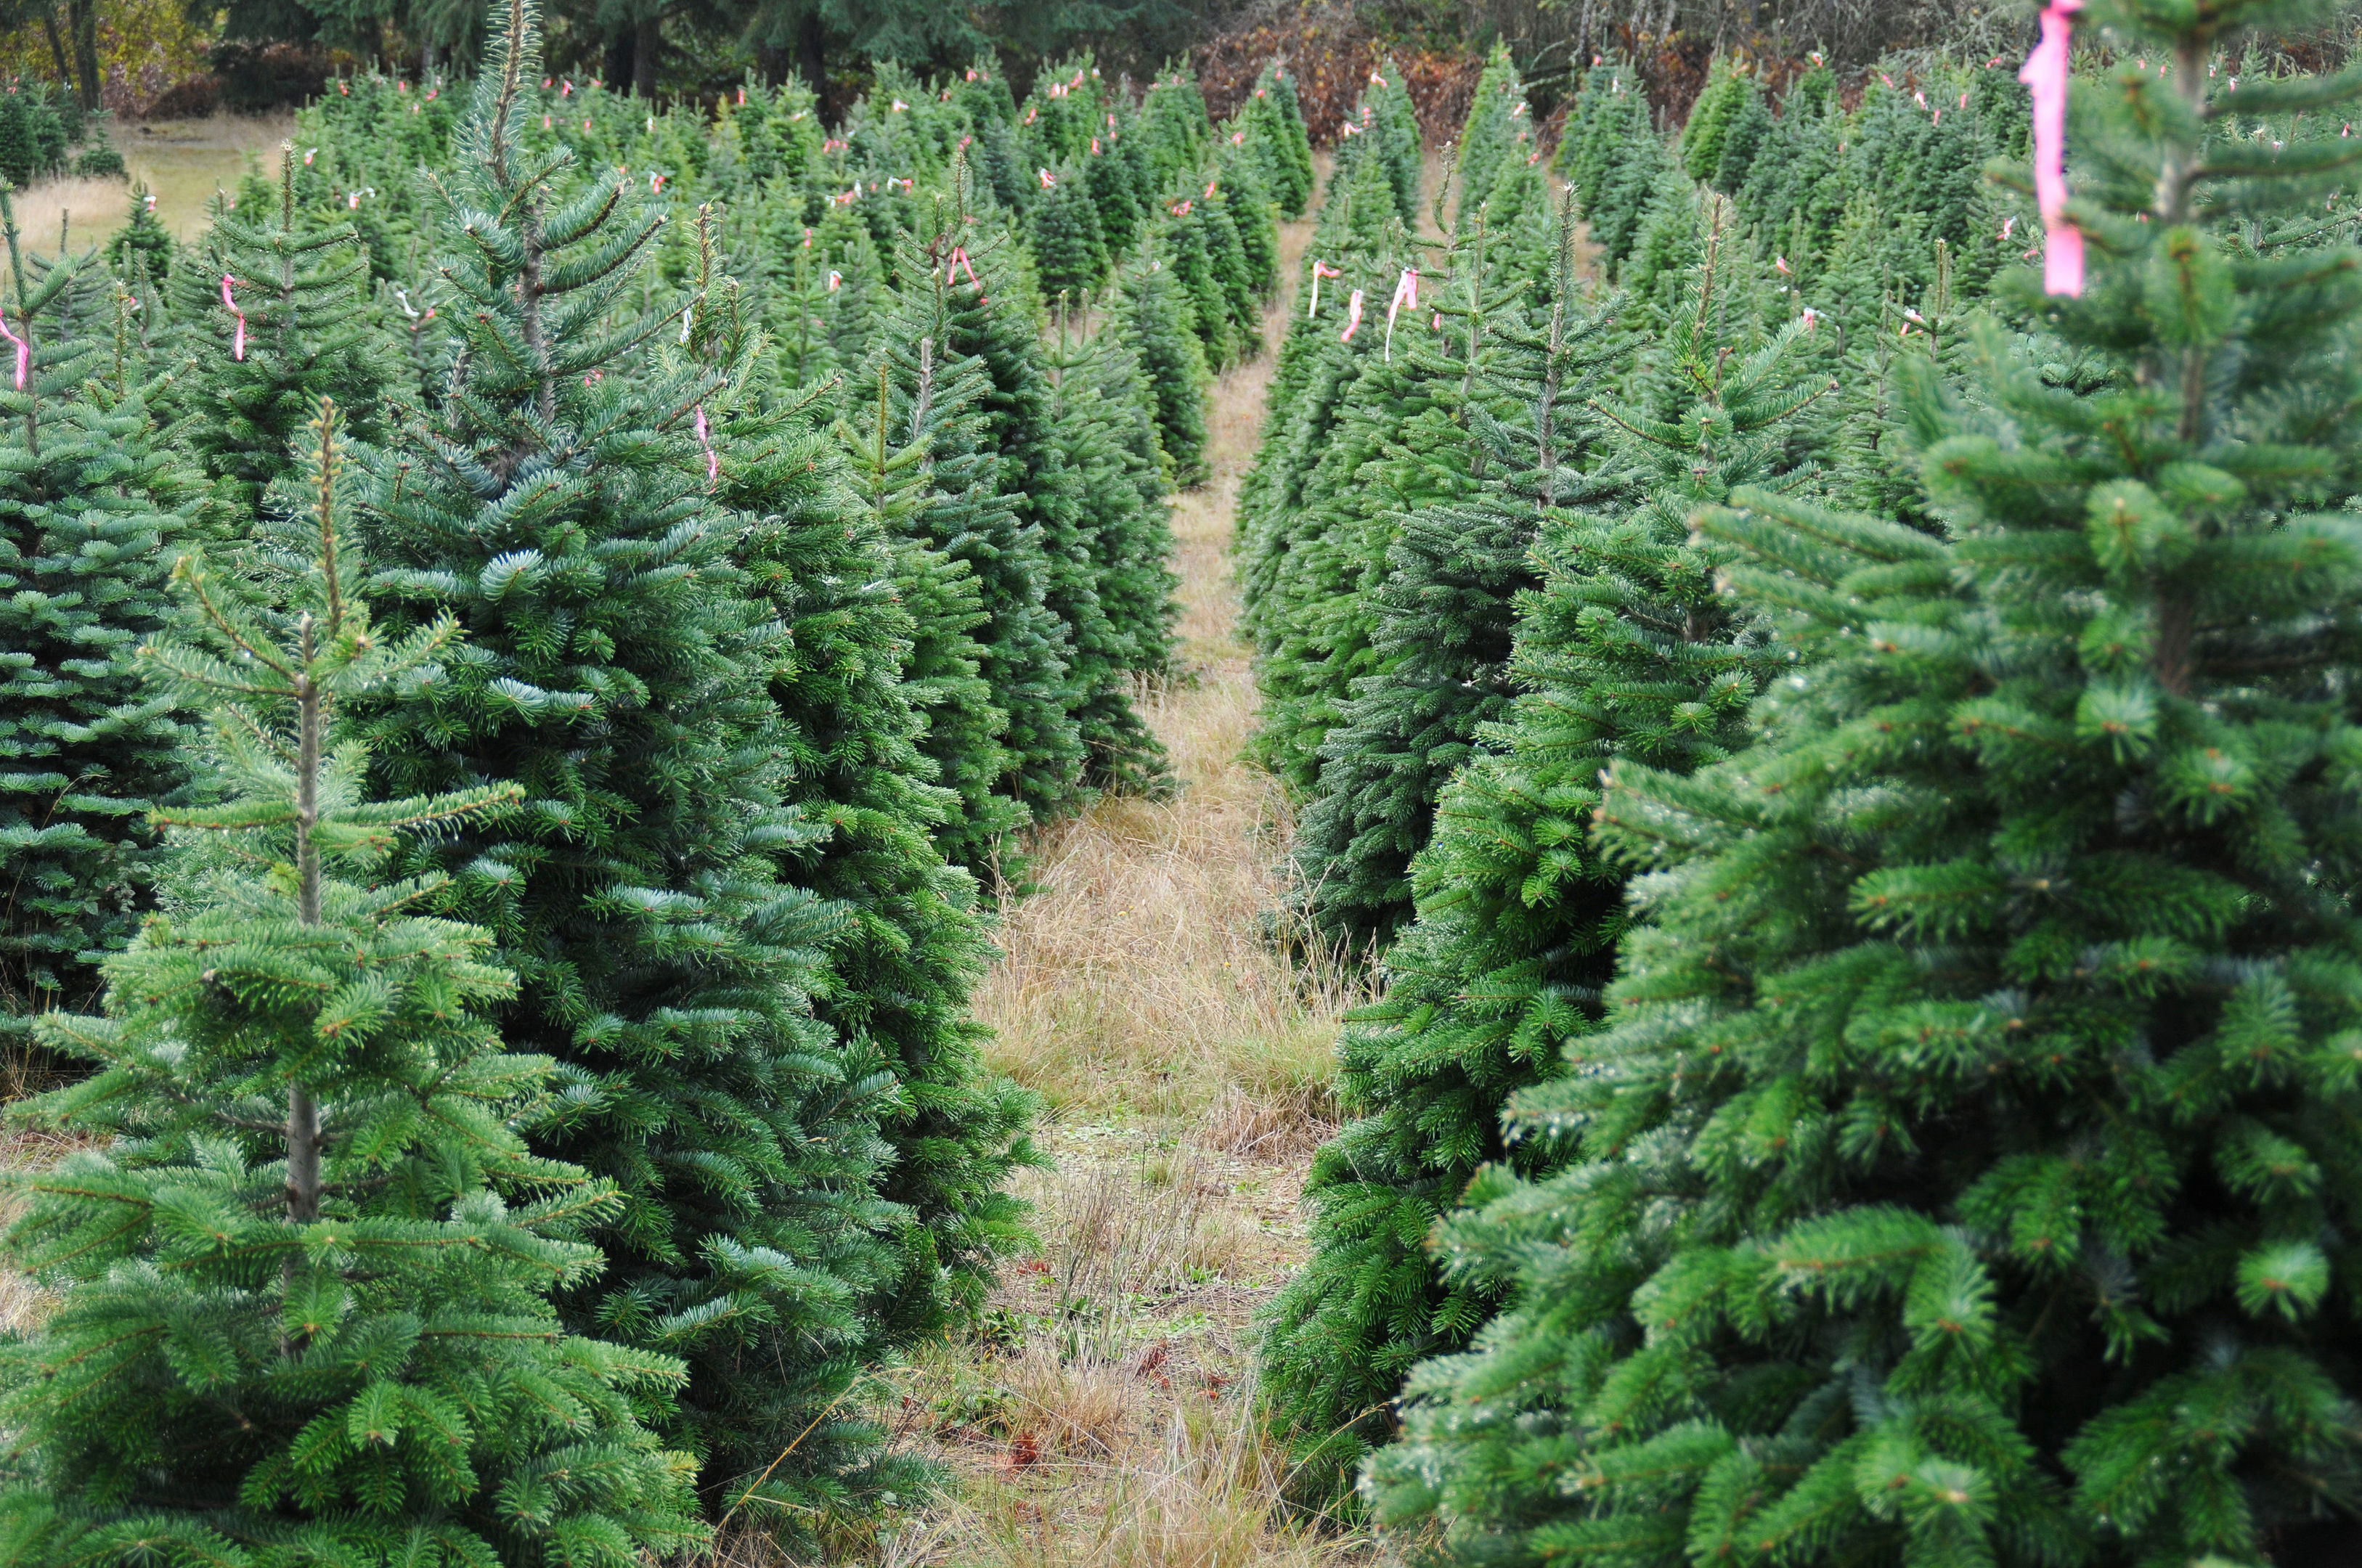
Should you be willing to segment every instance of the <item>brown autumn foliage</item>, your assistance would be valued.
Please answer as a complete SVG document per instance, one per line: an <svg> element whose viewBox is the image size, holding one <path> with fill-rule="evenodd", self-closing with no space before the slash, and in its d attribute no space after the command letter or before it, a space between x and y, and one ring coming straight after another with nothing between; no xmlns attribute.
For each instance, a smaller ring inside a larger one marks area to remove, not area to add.
<svg viewBox="0 0 2362 1568"><path fill-rule="evenodd" d="M1314 145L1330 146L1374 71L1390 56L1385 39L1349 0L1270 0L1249 10L1238 23L1192 51L1209 112L1218 121L1233 112L1247 96L1264 65L1278 60L1295 78L1299 104ZM1403 72L1428 142L1438 144L1455 134L1465 116L1483 61L1462 54L1422 50L1395 51L1392 57Z"/></svg>

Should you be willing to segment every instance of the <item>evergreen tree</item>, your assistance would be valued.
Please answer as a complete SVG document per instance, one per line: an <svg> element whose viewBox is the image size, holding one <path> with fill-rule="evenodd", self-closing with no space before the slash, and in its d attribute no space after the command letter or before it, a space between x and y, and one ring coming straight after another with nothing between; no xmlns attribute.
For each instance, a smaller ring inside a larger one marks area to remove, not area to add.
<svg viewBox="0 0 2362 1568"><path fill-rule="evenodd" d="M1290 80L1275 66L1266 66L1235 120L1237 142L1255 162L1263 185L1284 216L1293 219L1301 215L1311 196L1315 176L1307 133Z"/></svg>
<svg viewBox="0 0 2362 1568"><path fill-rule="evenodd" d="M1751 82L1726 57L1716 60L1710 68L1707 84L1692 106L1678 141L1679 164L1692 181L1709 181L1721 164L1731 124L1748 100Z"/></svg>
<svg viewBox="0 0 2362 1568"><path fill-rule="evenodd" d="M1501 264L1483 206L1470 215L1451 263L1451 281L1428 303L1442 330L1410 334L1405 353L1436 358L1436 383L1424 408L1388 446L1398 510L1384 520L1384 567L1364 574L1359 592L1370 618L1372 673L1361 678L1321 744L1317 788L1301 808L1292 859L1314 922L1331 938L1357 949L1383 946L1410 914L1409 862L1425 842L1440 787L1467 757L1478 726L1506 714L1513 597L1529 586L1540 491L1562 480L1541 473L1535 411L1542 400L1580 399L1600 356L1600 325L1563 314L1574 284L1572 207L1561 218L1554 286L1546 292ZM1531 295L1548 292L1561 302L1547 333L1536 332Z"/></svg>
<svg viewBox="0 0 2362 1568"><path fill-rule="evenodd" d="M626 1566L701 1542L689 1454L663 1452L635 1408L661 1408L686 1376L679 1361L568 1333L548 1297L597 1273L600 1254L570 1233L615 1209L613 1187L528 1153L515 1127L547 1110L548 1059L507 1054L482 1012L514 992L485 931L426 914L436 889L390 870L395 844L516 804L516 785L380 801L365 790L366 753L335 721L347 701L390 685L435 681L457 638L448 620L383 637L350 594L356 561L342 530L337 421L325 403L308 453L315 510L274 530L264 547L277 571L261 584L221 584L183 558L197 640L150 645L154 668L216 718L210 772L221 804L163 814L167 824L232 836L202 879L203 895L108 961L105 1016L48 1015L42 1038L98 1064L98 1076L19 1112L99 1141L17 1185L27 1200L7 1238L13 1260L60 1292L39 1333L7 1349L4 1405L22 1467L0 1502L0 1555L27 1565L437 1560Z"/></svg>
<svg viewBox="0 0 2362 1568"><path fill-rule="evenodd" d="M1029 768L1020 781L1020 796L1043 822L1079 806L1096 783L1120 777L1146 778L1161 767L1154 743L1129 701L1130 650L1101 597L1104 554L1116 541L1104 539L1100 507L1123 501L1120 495L1088 492L1082 475L1066 461L1050 365L1037 326L1039 306L1023 293L1019 253L999 236L961 248L954 237L974 229L962 189L955 204L938 209L931 226L942 273L958 272L958 283L938 290L931 280L920 292L934 293L944 311L941 348L949 355L975 357L988 377L988 390L980 406L998 458L999 491L1016 503L1019 523L1038 530L1044 567L1043 606L1062 624L1070 651L1059 697L1081 748L1081 771L1060 777L1044 766Z"/></svg>
<svg viewBox="0 0 2362 1568"><path fill-rule="evenodd" d="M999 743L1007 763L992 787L1035 821L1052 820L1077 801L1087 752L1077 717L1089 688L1078 671L1075 622L1058 607L1091 587L1087 557L1076 547L1072 498L1061 478L1048 421L1048 386L1029 322L1032 310L1011 306L1002 289L1020 286L999 249L972 256L949 203L939 204L924 244L913 242L900 267L905 282L877 336L897 402L903 407L939 400L976 417L912 422L929 428L925 460L935 469L938 497L922 514L930 545L972 566L983 591L985 678L1007 723ZM994 889L997 836L946 850Z"/></svg>
<svg viewBox="0 0 2362 1568"><path fill-rule="evenodd" d="M1363 97L1365 127L1375 139L1375 149L1385 165L1398 209L1407 225L1415 220L1423 186L1423 138L1405 75L1398 62L1389 56L1372 75L1370 86Z"/></svg>
<svg viewBox="0 0 2362 1568"><path fill-rule="evenodd" d="M178 248L171 233L155 215L153 197L143 182L132 183L127 221L108 240L105 250L108 264L146 299L146 287L160 287L169 280Z"/></svg>
<svg viewBox="0 0 2362 1568"><path fill-rule="evenodd" d="M1060 171L1043 170L1051 183L1042 192L1028 217L1028 240L1040 286L1048 297L1067 296L1079 303L1097 289L1107 273L1108 257L1098 210L1082 172L1070 167Z"/></svg>
<svg viewBox="0 0 2362 1568"><path fill-rule="evenodd" d="M1209 378L1200 342L1191 328L1188 305L1175 272L1153 255L1122 271L1116 280L1117 296L1109 306L1154 401L1153 414L1160 447L1170 467L1172 483L1187 487L1205 479L1206 391Z"/></svg>
<svg viewBox="0 0 2362 1568"><path fill-rule="evenodd" d="M188 447L213 478L226 480L234 505L251 516L270 482L290 471L297 434L326 396L342 409L348 438L375 444L385 439L384 399L392 361L367 293L368 263L350 224L317 221L297 204L295 149L286 142L274 201L217 210L194 258L172 276L173 317L183 330L190 367L176 389L181 404L194 415L188 423Z"/></svg>
<svg viewBox="0 0 2362 1568"><path fill-rule="evenodd" d="M1374 144L1351 138L1338 155L1308 254L1304 313L1293 315L1268 394L1268 411L1257 458L1240 490L1237 544L1242 605L1241 630L1259 651L1259 683L1288 678L1281 649L1295 597L1288 581L1301 564L1295 547L1321 525L1311 502L1327 492L1315 488L1315 476L1344 430L1366 351L1373 339L1350 325L1352 293L1384 293L1398 278L1391 259L1404 247L1403 230L1381 161L1353 149Z"/></svg>
<svg viewBox="0 0 2362 1568"><path fill-rule="evenodd" d="M44 92L17 80L0 92L0 177L19 187L62 169L68 142L65 125Z"/></svg>
<svg viewBox="0 0 2362 1568"><path fill-rule="evenodd" d="M1196 211L1199 198L1179 197L1170 202L1157 220L1157 261L1168 265L1187 304L1189 320L1198 337L1202 357L1210 369L1223 369L1247 357L1239 346L1234 307L1239 297L1247 294L1242 258L1234 273L1226 268L1218 233Z"/></svg>
<svg viewBox="0 0 2362 1568"><path fill-rule="evenodd" d="M1008 865L1004 846L1025 819L1021 805L995 790L1015 763L1004 742L1010 721L984 671L1002 668L980 634L991 635L996 621L988 592L1009 586L1007 546L1024 543L993 489L993 466L981 451L980 379L971 365L948 379L941 375L932 338L921 340L910 395L898 402L891 360L877 365L875 399L853 408L837 434L848 456L849 478L869 524L891 543L897 594L911 619L911 644L902 664L904 691L925 723L918 745L955 800L933 834L950 863L977 870ZM1032 606L1039 612L1037 565Z"/></svg>
<svg viewBox="0 0 2362 1568"><path fill-rule="evenodd" d="M2014 291L2049 343L1983 336L1976 404L1916 378L1913 421L1946 538L1749 489L1697 523L1729 552L1732 593L1775 614L1795 672L1768 689L1752 748L1691 778L1621 759L1599 811L1604 852L1650 875L1609 1005L1617 1026L1582 1043L1583 1068L1520 1099L1511 1126L1577 1141L1574 1165L1451 1226L1442 1245L1457 1276L1517 1277L1519 1299L1470 1353L1416 1377L1407 1442L1379 1463L1378 1496L1396 1520L1434 1516L1463 1561L2046 1562L2336 1562L2353 1541L2362 1467L2355 1429L2354 1076L2352 688L2362 551L2352 516L2310 510L2351 481L2361 272L2343 242L2275 243L2280 220L2318 205L2353 158L2349 146L2248 140L2253 125L2345 111L2351 80L2211 76L2227 27L2294 27L2310 8L2265 1L2203 8L2112 0L2074 18L2108 30L2119 63L2071 98L2079 185L2068 213L2092 240L2081 297ZM2038 369L2055 355L2093 367L2066 385Z"/></svg>
<svg viewBox="0 0 2362 1568"><path fill-rule="evenodd" d="M1292 74L1275 65L1268 68L1257 89L1265 93L1272 104L1286 150L1286 163L1294 168L1293 177L1274 189L1285 215L1292 220L1301 216L1315 187L1316 174L1308 134Z"/></svg>
<svg viewBox="0 0 2362 1568"><path fill-rule="evenodd" d="M768 596L788 633L769 683L784 725L775 740L787 767L786 803L827 835L798 856L800 879L846 916L828 944L828 978L816 988L816 1013L863 1057L882 1057L898 1074L905 1098L884 1128L894 1153L883 1193L907 1211L900 1274L882 1289L878 1309L898 1339L933 1334L979 1309L997 1253L1027 1242L1022 1204L1003 1190L1011 1167L1039 1162L1029 1140L1032 1098L984 1066L977 1046L986 1031L967 1016L968 990L990 956L971 875L946 863L932 834L961 808L916 745L928 723L903 685L901 662L916 630L898 595L895 547L883 517L854 498L831 447L800 408L745 401L721 418L717 500L751 518L738 548L753 583ZM713 273L709 227L690 348L720 364L749 352L732 282Z"/></svg>
<svg viewBox="0 0 2362 1568"><path fill-rule="evenodd" d="M1275 206L1255 160L1234 151L1218 161L1218 177L1212 183L1209 199L1227 215L1237 234L1251 303L1246 325L1256 352L1261 350L1260 303L1276 293L1279 282L1279 246Z"/></svg>
<svg viewBox="0 0 2362 1568"><path fill-rule="evenodd" d="M1097 596L1107 624L1112 666L1128 677L1165 673L1178 608L1167 495L1166 462L1159 444L1156 399L1144 365L1119 325L1068 348L1069 316L1060 312L1054 419L1068 471L1074 475L1092 545ZM1132 756L1104 756L1094 764L1109 778L1120 775L1135 785L1153 784L1162 770L1162 748L1142 726Z"/></svg>
<svg viewBox="0 0 2362 1568"><path fill-rule="evenodd" d="M182 464L149 412L166 384L147 380L117 293L114 348L75 327L95 314L96 267L90 252L44 267L24 253L12 204L0 189L9 270L0 319L10 341L0 346L0 867L8 890L0 933L0 1041L21 1055L30 1016L59 1008L88 1009L99 994L98 955L127 942L149 898L157 845L145 816L186 782L180 730L166 699L139 679L132 654L167 616L165 551L191 533L203 480Z"/></svg>
<svg viewBox="0 0 2362 1568"><path fill-rule="evenodd" d="M1487 197L1504 163L1513 156L1525 156L1515 138L1526 117L1522 90L1506 42L1496 43L1473 94L1470 109L1453 153L1454 171L1460 186L1462 212L1470 213Z"/></svg>
<svg viewBox="0 0 2362 1568"><path fill-rule="evenodd" d="M563 1302L571 1320L688 1360L691 1374L671 1431L700 1456L710 1500L761 1495L791 1538L833 1512L911 1485L908 1463L877 1458L877 1436L849 1406L849 1392L878 1332L861 1303L902 1266L885 1232L906 1218L875 1195L894 1069L870 1042L836 1040L809 1008L827 977L818 951L844 918L782 874L828 830L784 806L786 735L768 688L785 634L733 560L736 522L717 504L706 399L726 406L727 376L646 346L694 300L645 313L622 304L662 222L609 171L564 189L568 150L527 151L518 138L538 42L525 0L513 0L458 139L444 261L462 353L423 437L370 458L363 533L377 569L372 593L397 634L449 617L469 638L442 673L358 705L379 776L403 795L513 781L525 794L516 810L405 847L401 870L448 874L452 908L492 930L521 986L502 1027L568 1066L567 1112L540 1142L616 1183L623 1208L602 1230L610 1272Z"/></svg>
<svg viewBox="0 0 2362 1568"><path fill-rule="evenodd" d="M1572 119L1561 145L1561 160L1590 229L1590 237L1612 273L1631 255L1646 214L1666 170L1676 165L1672 155L1657 133L1639 76L1628 65L1610 62L1593 69L1585 80L1579 119Z"/></svg>
<svg viewBox="0 0 2362 1568"><path fill-rule="evenodd" d="M1385 999L1352 1018L1340 1046L1341 1090L1358 1118L1317 1156L1307 1190L1314 1207L1314 1263L1276 1302L1264 1353L1266 1380L1296 1430L1344 1456L1386 1430L1379 1417L1415 1360L1464 1346L1501 1297L1496 1280L1446 1275L1424 1248L1429 1231L1488 1161L1512 1160L1529 1170L1553 1153L1546 1137L1505 1145L1497 1118L1512 1092L1560 1070L1560 1049L1592 1033L1623 923L1621 878L1584 843L1602 763L1628 754L1675 770L1722 756L1738 743L1746 705L1772 667L1758 623L1716 595L1717 552L1688 539L1688 510L1775 472L1798 402L1795 326L1765 336L1746 296L1709 257L1643 359L1630 405L1598 399L1551 443L1596 439L1607 447L1592 478L1545 470L1561 499L1541 529L1542 585L1521 597L1511 669L1524 694L1442 796L1430 843L1414 867L1418 922L1387 953Z"/></svg>
<svg viewBox="0 0 2362 1568"><path fill-rule="evenodd" d="M1130 161L1114 148L1115 127L1104 125L1082 164L1081 180L1096 211L1100 237L1110 260L1130 249L1150 211L1150 204L1137 187Z"/></svg>
<svg viewBox="0 0 2362 1568"><path fill-rule="evenodd" d="M1718 191L1734 195L1745 188L1757 157L1775 124L1767 98L1751 76L1746 77L1743 96L1731 114L1723 134L1716 161L1705 177Z"/></svg>
<svg viewBox="0 0 2362 1568"><path fill-rule="evenodd" d="M1144 93L1133 134L1143 154L1149 177L1145 189L1151 192L1166 192L1201 168L1212 128L1201 91L1184 66L1169 62Z"/></svg>

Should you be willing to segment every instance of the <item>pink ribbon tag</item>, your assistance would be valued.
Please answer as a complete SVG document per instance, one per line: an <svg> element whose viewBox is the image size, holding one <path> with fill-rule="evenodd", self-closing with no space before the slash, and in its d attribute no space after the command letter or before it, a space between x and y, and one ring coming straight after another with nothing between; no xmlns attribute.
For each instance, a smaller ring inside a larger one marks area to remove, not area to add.
<svg viewBox="0 0 2362 1568"><path fill-rule="evenodd" d="M1349 302L1349 322L1340 337L1341 342L1350 342L1361 323L1363 306L1363 290L1352 290Z"/></svg>
<svg viewBox="0 0 2362 1568"><path fill-rule="evenodd" d="M221 295L224 304L237 317L233 358L241 362L245 357L247 319L243 312L238 309L231 292L235 278L226 272L222 278Z"/></svg>
<svg viewBox="0 0 2362 1568"><path fill-rule="evenodd" d="M710 488L718 481L718 458L711 442L706 414L701 403L695 406L695 432L704 451L708 469Z"/></svg>
<svg viewBox="0 0 2362 1568"><path fill-rule="evenodd" d="M2084 276L2084 236L2063 215L2068 193L2064 168L2064 138L2069 93L2072 14L2081 9L2084 0L2048 0L2040 16L2040 39L2018 75L2031 91L2037 203L2046 231L2045 293L2078 298L2082 293Z"/></svg>
<svg viewBox="0 0 2362 1568"><path fill-rule="evenodd" d="M4 316L0 316L0 337L5 337L16 348L15 389L21 392L27 388L29 370L29 344L8 328Z"/></svg>
<svg viewBox="0 0 2362 1568"><path fill-rule="evenodd" d="M1389 305L1385 349L1385 359L1390 363L1391 343L1398 313L1407 305L1415 311L1417 304L1418 271L1414 269L1406 269L1402 274Z"/></svg>
<svg viewBox="0 0 2362 1568"><path fill-rule="evenodd" d="M1308 319L1311 319L1317 315L1320 280L1324 277L1339 277L1342 275L1340 269L1330 267L1315 259L1313 264L1313 279Z"/></svg>

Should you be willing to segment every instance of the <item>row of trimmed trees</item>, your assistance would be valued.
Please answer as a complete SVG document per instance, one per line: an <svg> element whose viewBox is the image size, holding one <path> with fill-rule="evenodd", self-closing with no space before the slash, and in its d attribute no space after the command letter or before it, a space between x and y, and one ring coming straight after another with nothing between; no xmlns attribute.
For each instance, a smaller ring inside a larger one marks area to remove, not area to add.
<svg viewBox="0 0 2362 1568"><path fill-rule="evenodd" d="M1570 112L1553 203L1507 59L1494 61L1462 138L1449 231L1425 230L1369 144L1341 146L1299 303L1242 512L1241 566L1265 701L1263 753L1301 795L1300 895L1331 940L1381 955L1385 998L1348 1022L1340 1055L1350 1121L1310 1175L1315 1254L1264 1321L1264 1385L1318 1492L1356 1474L1381 1521L1460 1562L2334 1562L2362 1515L2352 1242L2355 988L2346 767L2362 561L2351 349L2361 326L2347 81L2297 75L2231 51L2304 9L2267 0L2191 12L2126 0L2081 13L2069 149L2091 280L2080 298L2042 293L2022 91L2002 68L1875 81L1853 109L1809 76L1775 102L1724 67L1678 140L1659 140L1629 67L1602 61Z"/></svg>
<svg viewBox="0 0 2362 1568"><path fill-rule="evenodd" d="M252 180L188 248L136 215L108 255L37 259L9 228L0 311L24 376L0 391L0 526L6 530L6 1030L19 1057L93 1069L21 1109L83 1146L22 1182L10 1254L56 1294L39 1329L0 1353L15 1465L0 1496L0 1554L16 1562L259 1563L319 1559L627 1564L694 1546L725 1515L800 1546L931 1484L869 1419L866 1368L970 1315L1026 1220L1005 1182L1033 1153L1031 1098L985 1066L966 996L989 955L988 902L1023 891L1016 834L1111 788L1161 788L1163 760L1129 693L1165 662L1174 614L1165 500L1202 441L1203 318L1184 287L1187 215L1151 209L1083 301L1042 298L1043 209L998 200L975 144L1039 118L984 94L934 159L840 188L846 137L811 127L791 90L697 125L542 76L530 9L512 5L494 59L472 85L352 81L305 115L278 182ZM1276 254L1264 175L1302 141L1286 98L1226 145L1170 84L1120 110L1123 140L1178 146L1170 182L1216 190L1235 250ZM971 83L901 99L947 114Z"/></svg>

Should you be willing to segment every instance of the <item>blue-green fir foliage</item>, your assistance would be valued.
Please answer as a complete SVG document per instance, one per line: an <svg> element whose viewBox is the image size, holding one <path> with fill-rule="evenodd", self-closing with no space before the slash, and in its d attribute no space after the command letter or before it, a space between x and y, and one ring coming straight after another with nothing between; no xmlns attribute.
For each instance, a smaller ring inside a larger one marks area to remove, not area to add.
<svg viewBox="0 0 2362 1568"><path fill-rule="evenodd" d="M167 695L141 681L133 658L138 644L164 622L171 550L193 530L204 482L158 429L153 411L170 389L147 378L129 295L103 282L91 253L44 267L25 254L6 193L0 191L9 269L0 282L0 321L23 348L0 343L0 1037L21 1052L31 1016L61 1007L84 1010L98 999L97 956L127 942L149 899L158 847L146 813L186 782L182 734Z"/></svg>
<svg viewBox="0 0 2362 1568"><path fill-rule="evenodd" d="M1730 551L1729 592L1772 617L1794 662L1766 691L1752 747L1693 777L1619 759L1598 812L1603 852L1639 873L1607 1031L1581 1044L1581 1068L1519 1098L1511 1132L1573 1142L1573 1163L1446 1229L1450 1269L1517 1280L1518 1303L1462 1354L1413 1377L1406 1441L1376 1462L1374 1494L1392 1520L1433 1526L1447 1555L1481 1562L2334 1563L2349 1555L2362 1506L2354 1205L2362 1185L2356 767L2362 528L2322 502L2353 491L2362 256L2311 218L2362 153L2349 139L2290 136L2298 115L2337 122L2362 83L2216 72L2244 27L2296 28L2310 6L2103 0L2075 17L2079 37L2111 36L2116 64L2074 89L2069 143L2092 273L2081 298L2044 297L2025 270L2009 281L2029 338L1981 336L1974 402L1948 398L1917 359L1910 416L1943 537L1753 488L1695 522Z"/></svg>
<svg viewBox="0 0 2362 1568"><path fill-rule="evenodd" d="M550 1060L505 1052L486 1014L515 993L488 931L436 915L436 884L392 869L397 846L519 805L516 784L482 784L431 798L371 797L365 752L337 711L371 691L436 682L459 643L448 618L389 635L349 594L360 564L340 525L345 505L333 405L325 403L307 452L312 505L264 531L246 580L218 580L192 555L177 572L193 607L191 635L149 646L152 670L216 721L204 777L214 805L162 812L165 824L227 842L205 849L195 896L109 960L104 1016L47 1015L43 1041L94 1063L97 1075L20 1109L20 1118L77 1134L84 1146L48 1171L19 1178L9 1261L58 1293L39 1331L7 1347L0 1372L17 1470L0 1502L0 1555L11 1563L236 1568L309 1562L565 1564L622 1568L699 1544L691 1455L664 1450L638 1417L665 1411L687 1377L679 1360L568 1332L549 1296L597 1275L602 1257L578 1235L620 1208L613 1185L532 1154L518 1132L550 1111Z"/></svg>
<svg viewBox="0 0 2362 1568"><path fill-rule="evenodd" d="M563 1301L572 1323L689 1360L691 1377L668 1430L700 1457L711 1498L735 1500L761 1475L767 1511L791 1527L910 1484L898 1461L882 1463L847 1392L879 1331L862 1300L903 1265L888 1234L904 1217L874 1190L889 1150L877 1127L896 1096L895 1066L875 1039L840 1036L811 1014L811 995L830 983L822 950L847 918L788 876L830 828L784 802L792 746L769 688L787 635L734 558L739 523L717 497L711 425L741 366L711 366L671 333L695 296L644 311L627 299L663 223L613 171L580 177L568 147L522 139L537 47L524 0L512 0L504 37L474 88L447 190L439 271L461 347L446 394L394 447L370 455L359 529L375 568L369 591L395 635L450 618L468 638L437 677L369 697L354 716L375 744L374 775L402 795L513 782L520 806L404 849L404 874L447 873L451 908L493 931L520 992L501 1015L506 1035L566 1065L567 1110L540 1144L615 1182L622 1209L598 1231L610 1270Z"/></svg>

